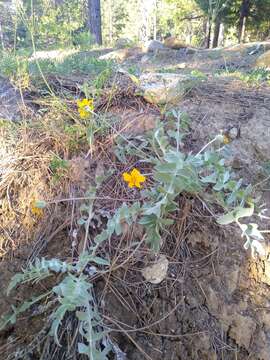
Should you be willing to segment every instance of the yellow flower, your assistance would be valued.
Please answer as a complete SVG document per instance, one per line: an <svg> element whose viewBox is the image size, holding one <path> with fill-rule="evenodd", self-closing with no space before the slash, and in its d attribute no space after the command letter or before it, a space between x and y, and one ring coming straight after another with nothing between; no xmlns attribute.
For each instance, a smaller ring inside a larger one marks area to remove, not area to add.
<svg viewBox="0 0 270 360"><path fill-rule="evenodd" d="M82 108L79 108L78 111L80 115L81 118L84 119L88 117L89 116L89 112Z"/></svg>
<svg viewBox="0 0 270 360"><path fill-rule="evenodd" d="M94 110L94 104L93 99L85 99L87 98L81 100L77 100L78 111L80 115L81 118L84 119L90 116L92 111Z"/></svg>
<svg viewBox="0 0 270 360"><path fill-rule="evenodd" d="M132 188L134 187L141 188L141 183L144 183L146 180L145 176L143 176L140 172L140 171L135 168L129 173L123 173L123 178L125 182L127 182L129 187Z"/></svg>
<svg viewBox="0 0 270 360"><path fill-rule="evenodd" d="M44 212L45 211L41 208L39 208L35 205L35 201L34 200L31 204L31 211L34 216L38 217L42 217Z"/></svg>
<svg viewBox="0 0 270 360"><path fill-rule="evenodd" d="M226 145L230 143L230 139L227 135L223 135L223 143Z"/></svg>

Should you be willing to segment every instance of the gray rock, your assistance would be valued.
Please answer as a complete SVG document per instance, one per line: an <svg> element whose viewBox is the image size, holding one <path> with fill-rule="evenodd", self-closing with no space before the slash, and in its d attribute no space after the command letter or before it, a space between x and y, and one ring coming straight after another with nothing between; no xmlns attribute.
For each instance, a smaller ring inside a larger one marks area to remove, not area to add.
<svg viewBox="0 0 270 360"><path fill-rule="evenodd" d="M154 40L150 40L152 41L147 42L144 47L146 52L155 52L162 49L166 49L166 48L160 41Z"/></svg>
<svg viewBox="0 0 270 360"><path fill-rule="evenodd" d="M140 87L144 97L146 101L155 104L169 104L173 105L177 104L186 92L186 91L192 87L194 83L194 79L187 75L180 74L166 73L147 73L140 76Z"/></svg>
<svg viewBox="0 0 270 360"><path fill-rule="evenodd" d="M115 46L117 49L121 49L133 46L133 44L132 40L131 40L127 38L120 38L115 42Z"/></svg>
<svg viewBox="0 0 270 360"><path fill-rule="evenodd" d="M141 59L141 63L147 63L150 59L151 58L147 55L144 55Z"/></svg>
<svg viewBox="0 0 270 360"><path fill-rule="evenodd" d="M10 82L7 78L0 77L0 119L8 120L13 121L19 121L21 118L20 105L21 107L21 100L19 92Z"/></svg>
<svg viewBox="0 0 270 360"><path fill-rule="evenodd" d="M239 136L239 129L236 127L232 127L229 131L229 135L230 139L234 140L235 139Z"/></svg>

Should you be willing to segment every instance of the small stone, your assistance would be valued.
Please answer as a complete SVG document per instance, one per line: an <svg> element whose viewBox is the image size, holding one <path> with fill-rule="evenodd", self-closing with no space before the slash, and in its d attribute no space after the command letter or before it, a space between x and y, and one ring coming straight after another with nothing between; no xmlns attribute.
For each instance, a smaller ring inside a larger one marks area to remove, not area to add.
<svg viewBox="0 0 270 360"><path fill-rule="evenodd" d="M236 127L234 127L230 129L229 132L229 136L231 140L232 140L236 139L239 135L239 129Z"/></svg>
<svg viewBox="0 0 270 360"><path fill-rule="evenodd" d="M233 158L230 164L233 169L238 170L242 168L243 166L243 165L240 159L236 158Z"/></svg>
<svg viewBox="0 0 270 360"><path fill-rule="evenodd" d="M161 255L157 261L152 265L149 266L145 268L141 271L143 276L145 280L153 284L158 284L160 283L166 278L168 269L169 263L165 255Z"/></svg>

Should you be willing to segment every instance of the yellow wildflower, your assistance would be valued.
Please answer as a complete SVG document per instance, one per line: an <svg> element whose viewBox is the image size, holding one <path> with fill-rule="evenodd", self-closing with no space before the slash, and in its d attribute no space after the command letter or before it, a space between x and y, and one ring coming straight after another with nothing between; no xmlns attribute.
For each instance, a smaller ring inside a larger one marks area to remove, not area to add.
<svg viewBox="0 0 270 360"><path fill-rule="evenodd" d="M134 187L141 188L141 183L144 183L146 180L145 176L143 176L140 172L140 171L135 168L129 173L123 173L123 178L125 182L127 182L129 187L132 188Z"/></svg>
<svg viewBox="0 0 270 360"><path fill-rule="evenodd" d="M81 118L84 119L90 116L92 111L94 110L94 104L93 99L85 99L87 98L81 100L77 100L78 111L80 115Z"/></svg>
<svg viewBox="0 0 270 360"><path fill-rule="evenodd" d="M226 145L230 143L230 139L227 135L223 135L223 143Z"/></svg>
<svg viewBox="0 0 270 360"><path fill-rule="evenodd" d="M44 212L44 209L42 208L38 208L36 205L36 203L37 202L33 201L31 203L31 211L34 216L38 217L42 217Z"/></svg>

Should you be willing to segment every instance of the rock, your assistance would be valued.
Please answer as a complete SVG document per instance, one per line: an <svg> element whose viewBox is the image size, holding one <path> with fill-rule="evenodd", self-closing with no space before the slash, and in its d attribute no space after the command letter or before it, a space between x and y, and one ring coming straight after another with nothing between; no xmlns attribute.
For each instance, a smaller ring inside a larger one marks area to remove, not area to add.
<svg viewBox="0 0 270 360"><path fill-rule="evenodd" d="M141 63L143 63L143 64L148 62L150 59L151 58L147 55L144 55L141 59Z"/></svg>
<svg viewBox="0 0 270 360"><path fill-rule="evenodd" d="M135 48L127 48L115 50L99 57L100 60L114 60L118 62L122 62L128 58L131 57L138 55L141 51L142 50L138 47L133 47Z"/></svg>
<svg viewBox="0 0 270 360"><path fill-rule="evenodd" d="M248 55L262 54L262 53L267 51L270 50L270 42L268 41L264 41L266 42L260 42L250 43L246 44L247 51Z"/></svg>
<svg viewBox="0 0 270 360"><path fill-rule="evenodd" d="M261 68L265 68L270 70L270 50L269 50L257 58L255 65L256 67Z"/></svg>
<svg viewBox="0 0 270 360"><path fill-rule="evenodd" d="M144 51L147 52L155 52L159 50L165 49L165 46L159 41L155 40L151 40L145 44L144 47Z"/></svg>
<svg viewBox="0 0 270 360"><path fill-rule="evenodd" d="M132 47L133 43L132 40L131 40L127 38L119 38L115 43L115 47L118 49L124 49L122 48Z"/></svg>
<svg viewBox="0 0 270 360"><path fill-rule="evenodd" d="M248 350L250 345L251 339L253 334L256 329L256 324L254 320L250 317L246 316L243 316L239 314L236 314L233 318L232 325L229 332L229 335L240 347L244 346L243 347Z"/></svg>
<svg viewBox="0 0 270 360"><path fill-rule="evenodd" d="M236 127L232 127L229 131L229 138L232 140L236 139L239 135L239 129Z"/></svg>
<svg viewBox="0 0 270 360"><path fill-rule="evenodd" d="M21 113L20 108L22 104L19 92L10 82L8 79L2 78L0 75L0 119L2 119L12 121L19 121L21 118Z"/></svg>
<svg viewBox="0 0 270 360"><path fill-rule="evenodd" d="M140 88L142 91L144 99L149 102L155 104L169 104L175 105L183 96L186 92L192 85L193 80L187 75L176 74L168 73L147 73L140 76Z"/></svg>
<svg viewBox="0 0 270 360"><path fill-rule="evenodd" d="M184 43L184 42L179 39L175 37L169 37L164 40L164 45L169 48L178 50L181 49L189 47Z"/></svg>
<svg viewBox="0 0 270 360"><path fill-rule="evenodd" d="M145 279L149 282L153 284L158 284L160 283L166 278L168 269L169 263L165 255L161 255L157 261L154 264L147 267L142 270L142 274Z"/></svg>

